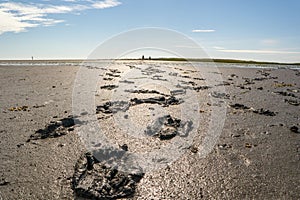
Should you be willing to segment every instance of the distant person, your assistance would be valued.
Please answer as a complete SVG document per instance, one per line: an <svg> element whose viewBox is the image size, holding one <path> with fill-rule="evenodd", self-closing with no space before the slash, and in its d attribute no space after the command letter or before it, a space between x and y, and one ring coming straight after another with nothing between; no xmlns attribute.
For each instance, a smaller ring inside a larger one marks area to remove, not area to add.
<svg viewBox="0 0 300 200"><path fill-rule="evenodd" d="M33 56L31 57L32 59L33 61Z"/></svg>
<svg viewBox="0 0 300 200"><path fill-rule="evenodd" d="M149 60L151 60L151 56L149 56Z"/></svg>
<svg viewBox="0 0 300 200"><path fill-rule="evenodd" d="M142 57L142 60L144 60L144 54Z"/></svg>

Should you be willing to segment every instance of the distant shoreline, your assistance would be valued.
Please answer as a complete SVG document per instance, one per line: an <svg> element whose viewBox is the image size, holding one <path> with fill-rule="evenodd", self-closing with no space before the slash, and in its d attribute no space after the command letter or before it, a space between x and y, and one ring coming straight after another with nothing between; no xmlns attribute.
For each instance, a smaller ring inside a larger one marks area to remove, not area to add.
<svg viewBox="0 0 300 200"><path fill-rule="evenodd" d="M144 59L145 60L139 59L133 59L128 58L124 59L116 59L114 60L127 61L139 61L137 60L144 61L164 61L185 62L208 62L225 63L246 64L265 64L286 65L300 65L300 61L299 63L287 63L263 61L244 60L232 59L212 59L206 58L202 59L194 58L160 58ZM76 63L85 61L85 59L50 59L26 60L22 59L18 60L12 60L6 59L8 60L0 60L0 64L2 62L22 62L26 63L47 62L52 63L63 62L71 62ZM89 61L95 61L110 60L112 59L92 59Z"/></svg>
<svg viewBox="0 0 300 200"><path fill-rule="evenodd" d="M300 63L285 63L277 62L259 61L246 60L228 59L201 59L187 58L189 59L181 58L153 58L152 60L170 61L181 61L198 62L212 62L221 63L225 63L250 64L269 64L286 65L300 65Z"/></svg>

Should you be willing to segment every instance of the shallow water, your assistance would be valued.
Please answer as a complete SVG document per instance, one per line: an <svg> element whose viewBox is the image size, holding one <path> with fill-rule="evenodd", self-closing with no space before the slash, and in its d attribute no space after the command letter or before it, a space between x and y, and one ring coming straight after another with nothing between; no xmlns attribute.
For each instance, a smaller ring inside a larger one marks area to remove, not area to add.
<svg viewBox="0 0 300 200"><path fill-rule="evenodd" d="M172 61L142 61L145 62L151 62L168 64L184 66L182 65L188 65L190 66L191 64L196 67L213 67L246 68L268 69L281 69L279 68L287 69L285 68L294 69L300 69L300 65L275 64L255 64L227 63L222 63L200 62L192 62ZM114 61L107 61L109 60L87 62L85 61L82 62L80 61L33 61L27 60L29 61L0 61L0 66L80 66L83 62L85 66L87 63L94 66L95 65L101 65L105 63L116 62ZM131 63L142 62L140 61L136 61L132 60L130 61L116 61L118 62Z"/></svg>

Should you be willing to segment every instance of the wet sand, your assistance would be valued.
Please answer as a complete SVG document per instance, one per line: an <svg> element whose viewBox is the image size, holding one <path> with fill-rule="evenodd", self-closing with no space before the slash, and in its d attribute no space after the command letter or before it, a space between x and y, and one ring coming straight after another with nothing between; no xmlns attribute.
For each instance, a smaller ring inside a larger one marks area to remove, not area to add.
<svg viewBox="0 0 300 200"><path fill-rule="evenodd" d="M169 66L177 67L179 72L181 89L190 89L201 96L199 111L200 115L199 134L185 153L174 162L163 168L143 174L139 181L129 177L128 181L137 181L121 186L130 188L130 192L112 187L111 196L134 199L262 199L298 199L300 187L300 136L298 128L300 128L299 104L300 100L300 70L284 69L218 68L223 78L219 83L206 88L207 83L193 75L193 71L176 62L167 62ZM96 186L95 173L112 173L109 169L102 171L99 167L100 163L92 163L92 168L85 171L94 183L86 183L89 179L84 180L76 179L76 172L79 177L82 172L78 169L79 161L90 158L84 155L87 151L76 131L78 127L72 123L72 98L75 77L79 67L73 66L1 66L0 92L1 118L0 135L1 139L0 170L0 194L3 199L75 199L93 193L85 190L87 186ZM109 137L119 142L120 149L129 152L149 151L177 138L180 134L174 135L164 132L157 135L153 133L144 145L117 133L124 127L111 127L112 116L116 115L110 107L103 107L120 84L118 75L123 76L118 71L110 70L104 83L99 83L96 93L96 105L100 107L97 114L98 119ZM154 109L158 106L169 107L173 120L181 118L176 113L176 102L169 106L166 102L172 95L161 89L148 88L148 91L130 91L137 100L130 102L128 117L142 124L148 119L140 110ZM221 106L226 106L226 118L222 132L212 151L204 158L200 158L199 154L211 111ZM160 62L143 62L143 66L152 66L152 71L144 71L156 79L164 79L163 72L155 72L162 76L153 76L153 69L159 69ZM127 62L111 68L129 70L130 66L139 67L141 62ZM213 88L224 87L226 93L214 93ZM168 124L168 130L176 128L173 122ZM128 177L120 173L115 176L126 179ZM88 161L84 161L83 168L88 168ZM209 98L213 98L219 103L212 103ZM128 85L135 79L126 79ZM95 196L100 198L103 193L99 192ZM113 176L107 179L118 181ZM164 100L158 99L163 94Z"/></svg>

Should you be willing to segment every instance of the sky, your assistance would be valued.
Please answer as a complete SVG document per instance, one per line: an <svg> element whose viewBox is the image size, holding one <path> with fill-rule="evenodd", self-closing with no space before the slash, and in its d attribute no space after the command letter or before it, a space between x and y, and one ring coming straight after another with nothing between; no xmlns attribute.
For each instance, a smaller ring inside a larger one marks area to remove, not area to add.
<svg viewBox="0 0 300 200"><path fill-rule="evenodd" d="M0 0L0 59L31 59L31 55L36 59L86 59L102 43L121 33L135 29L154 27L176 31L195 41L206 53L208 57L215 58L240 59L247 60L283 62L300 62L300 0L253 0L249 1L237 0L127 0L28 0L18 0L14 1ZM157 37L156 40L164 40L164 37ZM161 56L158 52L155 56ZM117 48L116 45L110 48Z"/></svg>

